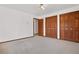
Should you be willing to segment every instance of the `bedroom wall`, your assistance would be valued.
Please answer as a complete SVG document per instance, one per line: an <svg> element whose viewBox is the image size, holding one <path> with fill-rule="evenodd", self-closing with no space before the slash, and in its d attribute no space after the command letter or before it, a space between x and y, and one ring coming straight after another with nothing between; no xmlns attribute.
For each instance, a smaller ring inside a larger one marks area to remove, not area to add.
<svg viewBox="0 0 79 59"><path fill-rule="evenodd" d="M23 12L11 9L5 7L1 7L0 5L0 42L12 40L20 38L28 37L33 36L33 15L28 14Z"/></svg>

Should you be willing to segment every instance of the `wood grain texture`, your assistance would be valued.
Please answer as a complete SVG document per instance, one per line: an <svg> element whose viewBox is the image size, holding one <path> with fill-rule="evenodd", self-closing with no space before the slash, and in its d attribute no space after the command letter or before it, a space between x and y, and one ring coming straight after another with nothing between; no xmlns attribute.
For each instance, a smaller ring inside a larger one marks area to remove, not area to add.
<svg viewBox="0 0 79 59"><path fill-rule="evenodd" d="M39 36L43 36L43 19L38 19L38 34Z"/></svg>
<svg viewBox="0 0 79 59"><path fill-rule="evenodd" d="M48 37L57 38L57 16L50 16L52 17L47 17L46 20L46 36Z"/></svg>
<svg viewBox="0 0 79 59"><path fill-rule="evenodd" d="M79 42L79 11L74 11L76 12L72 12L60 15L60 38L66 40L74 41Z"/></svg>

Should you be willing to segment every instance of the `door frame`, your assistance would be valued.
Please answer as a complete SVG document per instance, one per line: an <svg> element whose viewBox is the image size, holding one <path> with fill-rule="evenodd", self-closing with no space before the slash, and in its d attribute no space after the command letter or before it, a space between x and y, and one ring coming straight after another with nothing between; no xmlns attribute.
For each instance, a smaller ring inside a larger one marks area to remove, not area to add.
<svg viewBox="0 0 79 59"><path fill-rule="evenodd" d="M38 35L38 33L35 34L34 31L34 20L38 19L37 18L33 18L33 36Z"/></svg>

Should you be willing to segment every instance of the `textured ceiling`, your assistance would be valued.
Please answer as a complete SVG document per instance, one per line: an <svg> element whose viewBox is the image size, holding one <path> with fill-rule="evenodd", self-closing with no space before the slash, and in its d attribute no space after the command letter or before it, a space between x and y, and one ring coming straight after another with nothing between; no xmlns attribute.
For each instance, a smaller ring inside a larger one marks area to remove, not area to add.
<svg viewBox="0 0 79 59"><path fill-rule="evenodd" d="M54 12L65 9L70 8L75 6L79 6L79 4L48 4L45 6L45 10L43 10L41 9L39 4L4 4L0 5L1 6L9 8L14 9L25 12L31 14L38 16L45 14L53 13Z"/></svg>

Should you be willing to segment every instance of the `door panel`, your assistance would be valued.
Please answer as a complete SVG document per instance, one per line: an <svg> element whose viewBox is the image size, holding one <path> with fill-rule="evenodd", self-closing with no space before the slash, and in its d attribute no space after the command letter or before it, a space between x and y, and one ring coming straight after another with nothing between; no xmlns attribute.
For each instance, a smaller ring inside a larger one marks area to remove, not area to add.
<svg viewBox="0 0 79 59"><path fill-rule="evenodd" d="M39 36L43 36L43 19L38 19L38 34Z"/></svg>
<svg viewBox="0 0 79 59"><path fill-rule="evenodd" d="M60 17L60 38L63 39L64 39L64 34L65 32L64 33L65 28L63 27L65 27L64 23L65 25L64 19L65 21L65 15L63 13L63 17L61 14Z"/></svg>
<svg viewBox="0 0 79 59"><path fill-rule="evenodd" d="M74 19L76 19L74 21L75 25L74 25L75 37L76 41L78 41L79 43L79 12L78 11L76 12L75 13L74 17L75 15Z"/></svg>
<svg viewBox="0 0 79 59"><path fill-rule="evenodd" d="M79 42L79 11L75 12L73 12L65 14L60 15L60 38L66 40L74 41Z"/></svg>
<svg viewBox="0 0 79 59"><path fill-rule="evenodd" d="M46 20L46 36L48 37L57 38L57 16L50 16L52 17L47 17Z"/></svg>

